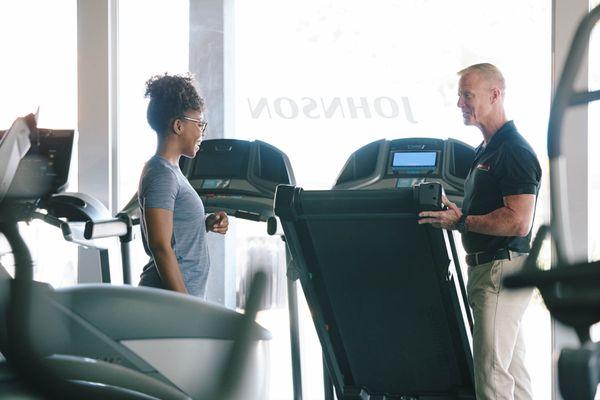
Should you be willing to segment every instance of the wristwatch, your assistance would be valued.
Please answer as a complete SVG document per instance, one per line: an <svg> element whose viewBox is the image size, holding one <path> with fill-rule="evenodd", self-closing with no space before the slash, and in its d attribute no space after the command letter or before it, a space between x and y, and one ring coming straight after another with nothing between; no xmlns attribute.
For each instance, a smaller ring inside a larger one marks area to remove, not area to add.
<svg viewBox="0 0 600 400"><path fill-rule="evenodd" d="M465 214L463 214L456 223L455 225L455 229L458 230L459 233L463 234L467 233L468 230L467 219L468 216Z"/></svg>

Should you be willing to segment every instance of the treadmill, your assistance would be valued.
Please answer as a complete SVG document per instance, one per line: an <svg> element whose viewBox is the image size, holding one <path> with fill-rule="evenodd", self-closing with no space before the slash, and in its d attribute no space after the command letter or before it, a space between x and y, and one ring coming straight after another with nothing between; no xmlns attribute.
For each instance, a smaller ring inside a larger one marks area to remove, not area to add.
<svg viewBox="0 0 600 400"><path fill-rule="evenodd" d="M203 201L206 212L226 211L228 215L256 222L266 222L268 235L280 235L283 240L274 211L273 204L277 185L294 185L296 180L288 156L277 148L263 141L250 141L234 139L210 139L202 142L196 157L192 159L181 159L180 168ZM290 336L292 368L293 398L298 400L302 399L301 357L300 352L298 304L296 282L297 277L289 253L286 248L288 310L290 318Z"/></svg>
<svg viewBox="0 0 600 400"><path fill-rule="evenodd" d="M473 148L454 140L418 139L373 142L352 154L339 176L332 191L308 191L289 185L278 186L275 200L275 213L280 219L289 249L310 309L323 351L325 363L339 399L417 399L421 400L475 399L472 361L470 315L452 233L417 223L419 210L441 210L442 187L457 200L461 195L460 181L464 179L474 156Z"/></svg>

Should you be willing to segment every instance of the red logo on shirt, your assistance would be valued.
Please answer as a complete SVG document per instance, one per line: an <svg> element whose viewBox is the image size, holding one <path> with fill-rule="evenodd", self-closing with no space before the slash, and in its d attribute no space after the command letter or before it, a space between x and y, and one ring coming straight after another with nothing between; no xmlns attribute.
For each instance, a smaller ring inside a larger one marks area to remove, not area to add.
<svg viewBox="0 0 600 400"><path fill-rule="evenodd" d="M483 171L487 171L486 172L490 170L490 165L488 164L478 164L476 168Z"/></svg>

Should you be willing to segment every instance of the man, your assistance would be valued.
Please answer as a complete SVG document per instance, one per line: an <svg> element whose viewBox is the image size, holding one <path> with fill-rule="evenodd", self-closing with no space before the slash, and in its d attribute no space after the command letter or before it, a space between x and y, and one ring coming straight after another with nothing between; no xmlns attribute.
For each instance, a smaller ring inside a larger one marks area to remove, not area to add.
<svg viewBox="0 0 600 400"><path fill-rule="evenodd" d="M465 195L462 210L444 197L443 202L448 207L445 211L420 213L419 224L428 223L443 229L455 229L461 233L463 245L467 253L468 275L467 293L474 317L473 346L475 385L478 400L532 399L531 382L524 363L525 350L521 326L521 320L532 295L531 289L511 291L502 287L502 278L520 269L530 249L531 230L541 176L541 169L533 149L518 132L514 123L506 118L503 102L505 89L504 79L500 71L493 65L485 63L473 65L459 72L459 97L457 105L462 111L464 124L478 127L483 136L483 142L476 150L476 156L465 184Z"/></svg>

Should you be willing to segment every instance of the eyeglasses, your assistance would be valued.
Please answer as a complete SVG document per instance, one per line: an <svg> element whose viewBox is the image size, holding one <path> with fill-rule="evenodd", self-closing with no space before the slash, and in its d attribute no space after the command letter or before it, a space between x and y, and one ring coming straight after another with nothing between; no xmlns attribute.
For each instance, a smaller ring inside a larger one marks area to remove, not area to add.
<svg viewBox="0 0 600 400"><path fill-rule="evenodd" d="M194 122L198 125L202 133L204 133L206 129L208 122L206 121L201 120L192 118L184 115L183 115L178 118L180 118L189 121Z"/></svg>

